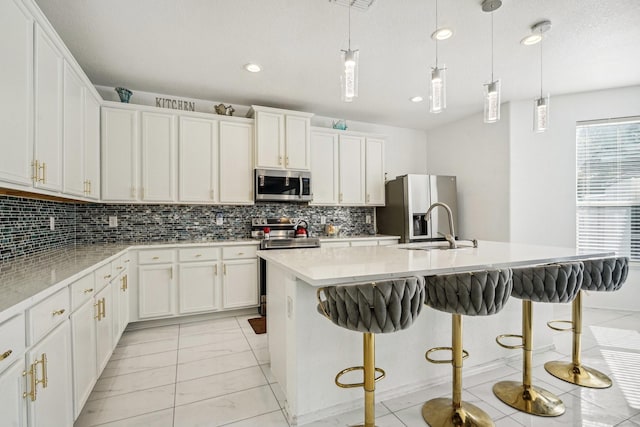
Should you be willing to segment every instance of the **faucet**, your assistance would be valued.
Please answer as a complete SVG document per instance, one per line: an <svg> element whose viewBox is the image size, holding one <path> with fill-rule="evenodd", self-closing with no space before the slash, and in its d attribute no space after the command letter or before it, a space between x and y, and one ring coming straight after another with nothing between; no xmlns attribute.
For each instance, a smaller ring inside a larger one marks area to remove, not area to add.
<svg viewBox="0 0 640 427"><path fill-rule="evenodd" d="M453 220L453 215L451 210L449 206L444 203L438 202L434 202L428 209L425 215L425 218L428 218L431 211L435 208L439 206L445 208L448 216L449 228L449 234L444 235L445 239L449 244L449 249L456 249L457 247L455 240L455 234Z"/></svg>

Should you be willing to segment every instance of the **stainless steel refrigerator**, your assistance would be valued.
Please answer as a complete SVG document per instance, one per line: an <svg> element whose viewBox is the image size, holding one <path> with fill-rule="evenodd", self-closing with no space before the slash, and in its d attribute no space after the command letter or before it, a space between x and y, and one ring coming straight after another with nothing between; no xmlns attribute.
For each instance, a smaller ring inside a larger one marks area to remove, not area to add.
<svg viewBox="0 0 640 427"><path fill-rule="evenodd" d="M451 208L456 236L458 227L457 218L457 199L456 176L423 175L419 174L408 174L399 176L385 184L386 207L377 207L376 214L377 229L379 233L391 235L399 235L402 243L419 241L440 240L444 239L444 235L449 233L449 225L447 211L441 207L436 207L426 219L425 215L428 209L433 203L438 202L444 203Z"/></svg>

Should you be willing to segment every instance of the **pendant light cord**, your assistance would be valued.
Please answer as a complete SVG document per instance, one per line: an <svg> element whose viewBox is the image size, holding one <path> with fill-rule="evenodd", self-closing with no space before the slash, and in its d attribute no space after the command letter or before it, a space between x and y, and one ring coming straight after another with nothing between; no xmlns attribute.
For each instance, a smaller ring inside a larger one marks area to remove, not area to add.
<svg viewBox="0 0 640 427"><path fill-rule="evenodd" d="M491 82L495 81L494 80L494 25L493 10L491 13Z"/></svg>
<svg viewBox="0 0 640 427"><path fill-rule="evenodd" d="M435 38L436 46L435 54L436 70L438 67L438 37L437 34ZM435 5L435 11L436 29L436 33L438 30L438 0L436 0Z"/></svg>
<svg viewBox="0 0 640 427"><path fill-rule="evenodd" d="M350 1L348 9L348 50L350 51L350 45L351 37L350 39L351 29L351 10L352 4Z"/></svg>
<svg viewBox="0 0 640 427"><path fill-rule="evenodd" d="M543 65L542 46L542 40L540 42L540 98L544 97L543 96ZM540 31L540 35L542 39L542 32L542 31Z"/></svg>

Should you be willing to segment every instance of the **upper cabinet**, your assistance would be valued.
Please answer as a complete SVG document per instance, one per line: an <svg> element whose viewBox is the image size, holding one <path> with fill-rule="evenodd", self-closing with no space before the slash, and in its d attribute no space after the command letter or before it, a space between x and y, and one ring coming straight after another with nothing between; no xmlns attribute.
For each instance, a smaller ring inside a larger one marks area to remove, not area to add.
<svg viewBox="0 0 640 427"><path fill-rule="evenodd" d="M137 200L139 190L137 176L138 172L138 147L139 143L138 132L139 113L133 110L103 107L102 111L101 142L102 200L109 201L133 201Z"/></svg>
<svg viewBox="0 0 640 427"><path fill-rule="evenodd" d="M141 178L140 199L145 201L160 202L176 202L176 177L177 161L176 157L177 147L176 116L172 114L142 112L141 145L141 170L142 174Z"/></svg>
<svg viewBox="0 0 640 427"><path fill-rule="evenodd" d="M84 93L85 89L80 79L65 61L64 72L64 184L64 193L79 196L84 196L86 191L84 172L84 122L83 118L84 112Z"/></svg>
<svg viewBox="0 0 640 427"><path fill-rule="evenodd" d="M191 117L180 117L179 124L179 202L189 202L212 203L219 200L218 183L218 152L219 148L218 129L218 121L214 120Z"/></svg>
<svg viewBox="0 0 640 427"><path fill-rule="evenodd" d="M10 183L30 186L32 182L33 170L32 164L33 156L33 29L34 21L19 0L3 0L0 4L0 55L3 59L0 83L0 92L7 101L0 103L0 129L2 133L0 140L0 180Z"/></svg>
<svg viewBox="0 0 640 427"><path fill-rule="evenodd" d="M313 205L322 205L373 206L384 205L384 138L356 132L348 132L322 128L314 128L311 133L311 146L312 160L311 167L313 191Z"/></svg>
<svg viewBox="0 0 640 427"><path fill-rule="evenodd" d="M255 118L255 168L262 168L307 170L311 168L310 141L310 119L314 114L259 106L252 106L247 116Z"/></svg>
<svg viewBox="0 0 640 427"><path fill-rule="evenodd" d="M220 128L219 176L220 188L220 203L233 204L254 204L253 176L253 125L249 123L230 122L220 121Z"/></svg>

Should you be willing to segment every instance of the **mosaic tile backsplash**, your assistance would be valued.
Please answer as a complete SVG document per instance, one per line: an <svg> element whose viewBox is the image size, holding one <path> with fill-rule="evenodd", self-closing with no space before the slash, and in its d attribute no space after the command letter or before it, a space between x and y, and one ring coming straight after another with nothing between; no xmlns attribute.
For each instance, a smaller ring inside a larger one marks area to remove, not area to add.
<svg viewBox="0 0 640 427"><path fill-rule="evenodd" d="M29 199L18 197L0 195L0 262L22 255L27 255L76 243L81 244L124 242L174 241L185 240L212 240L250 237L251 218L284 216L304 218L308 221L313 235L324 235L324 226L320 224L320 217L325 216L327 221L341 226L341 234L345 236L375 234L374 225L365 223L367 215L374 216L374 208L362 207L323 207L292 203L261 203L251 206L173 205L101 204L80 204ZM118 225L115 229L108 226L109 216L118 216ZM214 221L218 213L223 214L223 225L217 226ZM55 231L49 228L49 217L55 217Z"/></svg>

